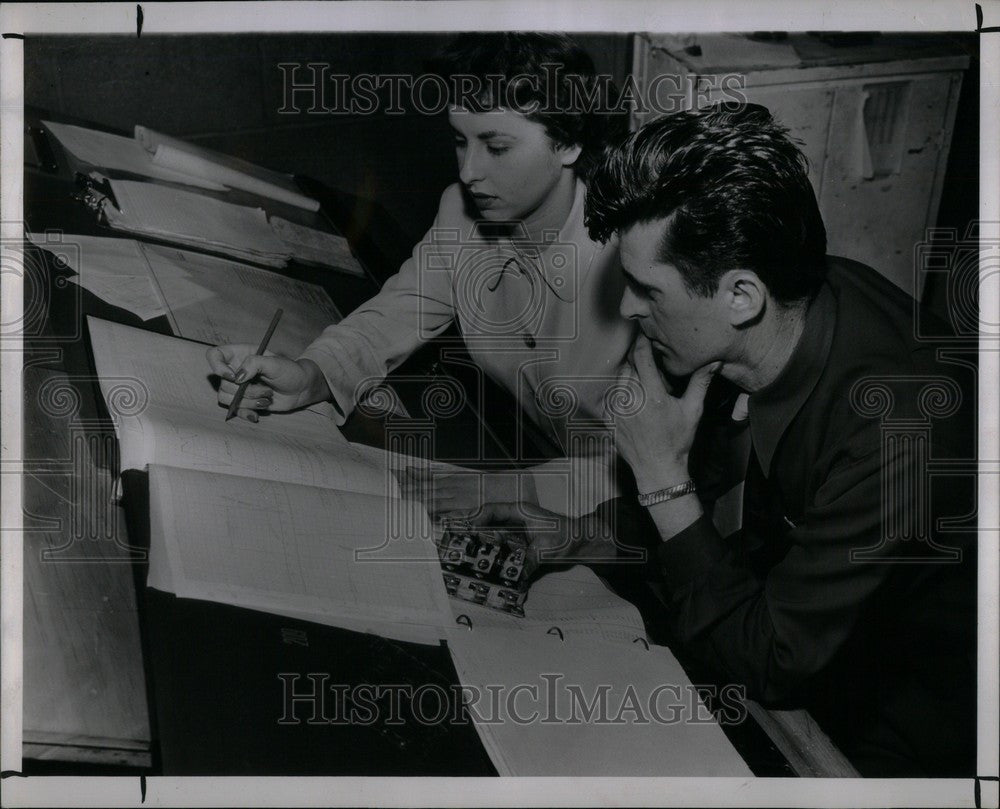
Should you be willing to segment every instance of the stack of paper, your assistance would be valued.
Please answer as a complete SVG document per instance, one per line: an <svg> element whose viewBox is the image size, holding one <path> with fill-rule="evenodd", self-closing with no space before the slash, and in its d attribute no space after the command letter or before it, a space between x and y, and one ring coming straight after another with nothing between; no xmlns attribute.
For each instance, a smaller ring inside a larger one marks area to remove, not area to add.
<svg viewBox="0 0 1000 809"><path fill-rule="evenodd" d="M44 126L52 133L65 149L82 162L98 168L121 171L217 191L227 190L225 185L196 175L188 174L154 162L151 154L135 140L121 136L76 126L43 121Z"/></svg>
<svg viewBox="0 0 1000 809"><path fill-rule="evenodd" d="M311 211L319 210L319 202L302 194L291 176L268 170L239 159L182 141L140 126L136 126L134 139L73 125L42 121L45 126L67 151L80 161L100 169L120 171L216 191L225 191L236 188Z"/></svg>
<svg viewBox="0 0 1000 809"><path fill-rule="evenodd" d="M440 616L448 610L448 601L427 515L419 504L355 491L320 488L258 478L155 465L149 466L151 547L147 585L185 597L221 602L413 642L436 643L440 633ZM357 552L386 544L385 513L391 508L406 512L398 524L411 527L408 533L393 540L391 563L358 559ZM353 483L350 473L343 480Z"/></svg>
<svg viewBox="0 0 1000 809"><path fill-rule="evenodd" d="M345 238L293 223L280 217L272 216L270 222L273 230L289 251L298 260L306 263L330 267L361 277L365 275L363 268L351 252L349 244Z"/></svg>
<svg viewBox="0 0 1000 809"><path fill-rule="evenodd" d="M110 200L102 207L107 223L115 229L202 249L223 253L249 262L279 267L285 266L290 256L286 246L273 234L263 209L239 206L170 187L148 183L120 180L109 180L118 207Z"/></svg>
<svg viewBox="0 0 1000 809"><path fill-rule="evenodd" d="M467 687L466 703L481 740L501 776L595 777L648 776L753 776L751 772L699 698L691 682L668 648L657 646L627 646L591 639L585 643L562 642L556 637L498 631L468 632L458 629L447 641L461 683Z"/></svg>

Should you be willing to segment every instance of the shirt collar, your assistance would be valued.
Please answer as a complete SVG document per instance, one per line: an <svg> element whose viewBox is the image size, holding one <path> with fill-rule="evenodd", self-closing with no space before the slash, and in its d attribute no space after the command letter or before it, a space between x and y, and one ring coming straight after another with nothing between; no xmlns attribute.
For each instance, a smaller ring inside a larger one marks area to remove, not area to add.
<svg viewBox="0 0 1000 809"><path fill-rule="evenodd" d="M580 179L576 178L575 198L571 211L559 233L556 242L541 254L545 282L552 292L560 299L567 302L574 301L583 285L592 265L597 251L609 247L595 244L588 237L584 223L584 211L587 186Z"/></svg>
<svg viewBox="0 0 1000 809"><path fill-rule="evenodd" d="M488 235L488 223L480 220L473 223L473 237L491 244L501 253L515 258L525 271L535 270L552 293L562 301L571 302L575 300L593 264L597 252L607 249L617 249L617 241L613 239L604 245L596 244L589 239L584 224L584 208L587 188L581 179L576 178L575 195L571 210L563 226L552 238L552 244L534 259L529 251L521 251L510 239L497 240Z"/></svg>
<svg viewBox="0 0 1000 809"><path fill-rule="evenodd" d="M773 383L749 396L749 412L752 441L764 474L769 475L772 461L781 438L812 392L825 368L830 352L836 320L836 303L832 290L825 282L807 310L803 332L788 362Z"/></svg>

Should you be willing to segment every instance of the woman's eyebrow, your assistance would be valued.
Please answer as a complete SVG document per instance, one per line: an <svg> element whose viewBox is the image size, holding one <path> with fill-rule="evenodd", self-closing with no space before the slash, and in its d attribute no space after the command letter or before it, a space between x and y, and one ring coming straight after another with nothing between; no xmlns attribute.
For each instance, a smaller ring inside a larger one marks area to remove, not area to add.
<svg viewBox="0 0 1000 809"><path fill-rule="evenodd" d="M481 141L489 140L495 138L508 138L512 140L516 140L518 136L508 133L495 130L484 131L474 136ZM455 136L465 138L468 137L456 127L450 124L450 128Z"/></svg>

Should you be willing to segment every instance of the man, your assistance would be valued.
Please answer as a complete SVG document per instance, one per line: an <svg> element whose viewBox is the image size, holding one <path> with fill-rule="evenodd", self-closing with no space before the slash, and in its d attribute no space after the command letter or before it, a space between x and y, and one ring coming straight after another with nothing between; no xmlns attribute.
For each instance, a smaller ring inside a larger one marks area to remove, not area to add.
<svg viewBox="0 0 1000 809"><path fill-rule="evenodd" d="M719 107L662 118L630 136L597 169L588 191L587 222L592 237L603 240L618 234L627 286L619 308L641 328L628 372L645 388L645 406L614 419L617 447L634 472L640 500L656 528L655 556L665 583L668 627L679 654L721 681L743 683L748 696L774 706L807 707L865 776L974 774L975 546L960 518L971 514L972 477L928 477L927 458L969 461L973 424L961 366L938 359L935 348L914 338L913 301L867 266L827 256L825 230L807 174L805 158L764 108L748 105L732 112ZM713 458L696 458L691 446L720 448L718 437L703 439L705 393L716 376L743 391L749 418L722 426L729 458L742 441L747 453L741 529L727 538L721 513L739 490L717 499L719 479L710 480ZM575 538L558 553L583 559L598 533L591 523L559 537L538 533L540 546ZM940 518L954 518L950 534L941 532ZM492 507L486 519L511 511Z"/></svg>

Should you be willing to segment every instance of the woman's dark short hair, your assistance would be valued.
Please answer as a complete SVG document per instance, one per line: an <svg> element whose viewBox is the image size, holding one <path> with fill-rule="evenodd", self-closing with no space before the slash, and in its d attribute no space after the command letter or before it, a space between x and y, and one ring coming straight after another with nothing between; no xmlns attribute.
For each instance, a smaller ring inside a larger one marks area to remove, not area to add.
<svg viewBox="0 0 1000 809"><path fill-rule="evenodd" d="M569 36L552 33L524 32L520 33L471 33L458 35L427 65L431 71L443 77L447 83L450 102L477 112L503 107L523 112L527 118L542 124L548 136L560 146L582 146L582 152L574 167L578 175L586 179L600 158L607 143L623 134L627 128L627 111L620 110L618 92L610 76L597 74L592 58Z"/></svg>
<svg viewBox="0 0 1000 809"><path fill-rule="evenodd" d="M674 114L651 122L610 149L590 180L585 218L591 237L602 241L637 222L668 220L658 250L658 260L676 266L691 291L705 296L715 294L721 274L738 267L755 271L778 302L791 303L812 298L825 277L826 232L809 178L806 158L765 107L745 103L737 108L722 105Z"/></svg>

